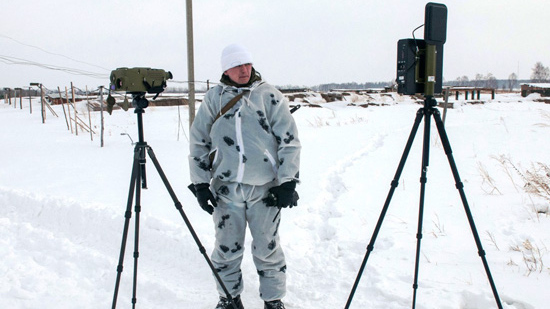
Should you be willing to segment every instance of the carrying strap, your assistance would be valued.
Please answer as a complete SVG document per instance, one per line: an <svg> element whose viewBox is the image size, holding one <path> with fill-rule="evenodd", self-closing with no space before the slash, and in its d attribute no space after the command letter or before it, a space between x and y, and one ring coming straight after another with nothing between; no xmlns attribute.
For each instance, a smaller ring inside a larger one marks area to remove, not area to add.
<svg viewBox="0 0 550 309"><path fill-rule="evenodd" d="M244 94L249 91L244 91L234 97L222 108L215 118L213 122L213 123L233 107L244 95ZM212 163L215 157L216 151L214 151L209 154L210 163L210 167L212 167Z"/></svg>
<svg viewBox="0 0 550 309"><path fill-rule="evenodd" d="M221 110L216 117L215 116L214 122L232 108L243 96L248 91L244 91L242 92L231 99Z"/></svg>

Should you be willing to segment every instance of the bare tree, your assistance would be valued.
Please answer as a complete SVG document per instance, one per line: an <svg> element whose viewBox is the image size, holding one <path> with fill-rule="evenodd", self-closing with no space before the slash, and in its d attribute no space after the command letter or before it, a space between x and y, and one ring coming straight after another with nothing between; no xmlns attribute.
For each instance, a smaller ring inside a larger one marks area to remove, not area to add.
<svg viewBox="0 0 550 309"><path fill-rule="evenodd" d="M548 82L550 78L550 70L549 68L544 66L541 62L537 62L532 70L531 81L535 83L539 83Z"/></svg>
<svg viewBox="0 0 550 309"><path fill-rule="evenodd" d="M484 82L483 82L485 78L482 74L478 73L477 73L475 77L474 83L474 87L482 87Z"/></svg>
<svg viewBox="0 0 550 309"><path fill-rule="evenodd" d="M488 73L486 77L485 78L485 87L488 88L492 88L496 89L498 86L498 82L496 78L492 73Z"/></svg>
<svg viewBox="0 0 550 309"><path fill-rule="evenodd" d="M515 73L511 73L508 78L508 87L510 91L512 91L517 83L517 79L518 79L516 74Z"/></svg>
<svg viewBox="0 0 550 309"><path fill-rule="evenodd" d="M469 78L465 75L461 77L457 77L456 81L456 85L459 86L468 86L469 80Z"/></svg>

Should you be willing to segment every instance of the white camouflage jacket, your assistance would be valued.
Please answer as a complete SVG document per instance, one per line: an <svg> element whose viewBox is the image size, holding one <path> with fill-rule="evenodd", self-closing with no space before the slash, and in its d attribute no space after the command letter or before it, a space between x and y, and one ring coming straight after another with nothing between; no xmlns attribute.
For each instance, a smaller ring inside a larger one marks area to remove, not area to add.
<svg viewBox="0 0 550 309"><path fill-rule="evenodd" d="M195 184L208 183L214 178L229 182L234 182L252 185L262 185L274 181L279 184L292 180L298 182L301 147L295 122L289 110L288 102L279 90L267 83L257 80L250 87L242 88L219 84L207 92L190 130L190 150L189 161L191 181ZM225 104L242 91L246 91L243 97L226 113L214 122L215 118ZM214 155L211 163L210 154Z"/></svg>

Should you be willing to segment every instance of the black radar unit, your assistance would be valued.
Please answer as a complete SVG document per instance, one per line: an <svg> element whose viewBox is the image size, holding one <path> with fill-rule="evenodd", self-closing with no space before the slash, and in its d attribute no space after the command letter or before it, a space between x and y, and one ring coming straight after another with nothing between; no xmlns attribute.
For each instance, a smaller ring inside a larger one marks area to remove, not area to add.
<svg viewBox="0 0 550 309"><path fill-rule="evenodd" d="M460 177L443 121L436 107L437 102L433 94L441 92L442 84L443 45L446 40L447 9L444 4L428 3L425 8L424 39L403 39L398 41L397 60L397 80L399 93L408 95L423 94L424 98L424 106L417 111L415 121L404 150L379 218L372 235L355 281L344 309L349 309L370 255L373 251L375 242L390 205L391 200L398 184L416 135L422 122L424 127L423 138L419 204L415 262L413 284L412 309L416 307L421 251L421 244L423 229L423 221L431 139L431 120L434 119L440 139L451 169L473 236L498 308L503 309L480 239L464 190L464 185Z"/></svg>
<svg viewBox="0 0 550 309"><path fill-rule="evenodd" d="M398 93L407 95L422 94L433 97L433 93L442 93L443 50L443 46L446 41L447 17L447 8L444 4L432 3L428 3L425 8L424 39L403 39L398 41L397 52L397 79Z"/></svg>

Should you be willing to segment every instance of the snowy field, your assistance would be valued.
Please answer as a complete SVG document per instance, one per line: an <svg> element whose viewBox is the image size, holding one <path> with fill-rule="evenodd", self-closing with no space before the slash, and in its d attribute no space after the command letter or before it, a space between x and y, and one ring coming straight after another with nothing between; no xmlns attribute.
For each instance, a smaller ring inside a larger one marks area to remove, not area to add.
<svg viewBox="0 0 550 309"><path fill-rule="evenodd" d="M0 101L0 308L79 308L109 308L112 302L133 158L133 147L128 135L137 141L136 114L117 110L111 115L105 114L105 147L101 148L98 134L92 142L88 133L70 134L60 106L53 106L59 118L47 111L46 124L41 123L38 100L33 101L33 113L29 114L28 101L23 100L23 110ZM302 184L298 188L301 199L297 208L283 210L283 219L280 230L288 266L288 292L284 301L289 309L344 308L381 211L420 104L396 95L389 106L352 107L345 102L328 103L322 108L303 107L294 114L303 146L301 169ZM550 226L549 201L526 192L523 174L537 166L537 162L550 164L550 105L514 94L502 94L484 104L474 105L456 102L446 115L446 128L476 226L504 308L548 308ZM417 298L417 308L497 308L492 292L436 129L432 126ZM142 191L137 308L212 309L218 300L210 270L149 158L147 164L148 189ZM411 308L419 201L422 130L421 126L350 308ZM207 252L213 250L214 230L210 216L202 211L188 189L188 109L184 107L148 107L144 115L145 139L153 149ZM243 269L245 291L242 297L246 309L264 308L258 294L258 280L250 254L248 236ZM133 265L133 216L117 308L131 308ZM100 112L92 112L91 117L94 129L99 133ZM88 116L83 105L79 105L81 118L87 121Z"/></svg>

